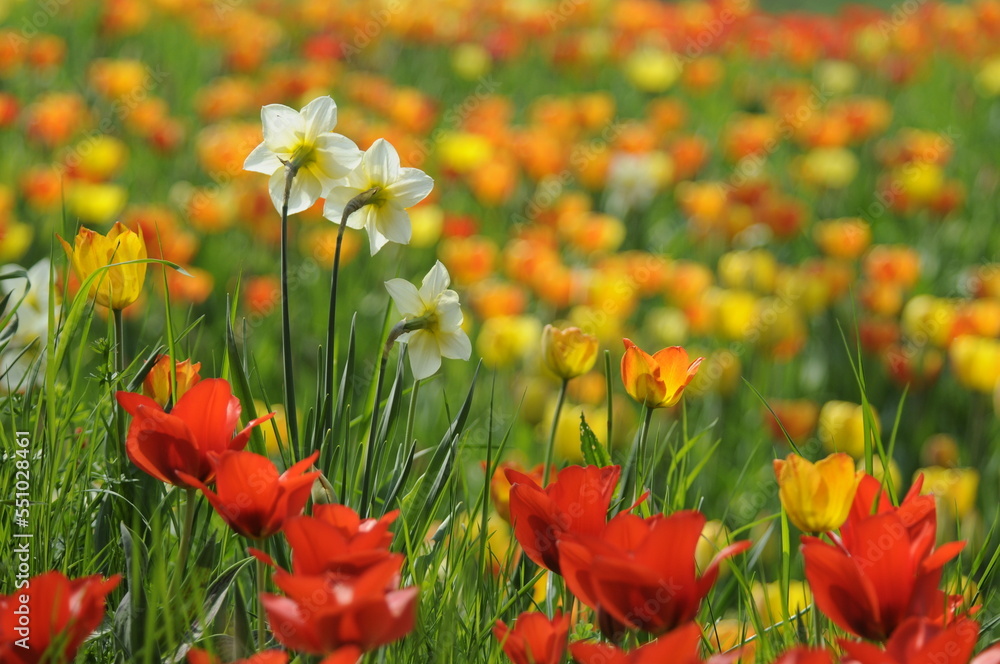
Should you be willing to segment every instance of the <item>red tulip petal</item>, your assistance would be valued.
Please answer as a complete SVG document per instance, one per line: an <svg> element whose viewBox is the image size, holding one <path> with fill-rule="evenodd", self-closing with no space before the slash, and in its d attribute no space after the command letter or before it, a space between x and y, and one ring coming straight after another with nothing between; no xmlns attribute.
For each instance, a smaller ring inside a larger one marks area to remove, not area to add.
<svg viewBox="0 0 1000 664"><path fill-rule="evenodd" d="M321 660L320 664L357 664L360 660L363 653L358 647L352 645L342 647L338 649L333 653Z"/></svg>
<svg viewBox="0 0 1000 664"><path fill-rule="evenodd" d="M610 644L587 642L576 642L570 645L570 649L573 659L580 664L629 664L630 660L627 654Z"/></svg>
<svg viewBox="0 0 1000 664"><path fill-rule="evenodd" d="M241 407L238 399L231 392L230 384L225 379L203 379L191 388L182 396L170 413L185 422L189 428L203 453L213 451L221 453L228 448L241 412Z"/></svg>
<svg viewBox="0 0 1000 664"><path fill-rule="evenodd" d="M805 574L815 599L816 606L836 624L842 628L864 638L880 639L886 636L881 629L878 600L870 583L860 574L853 560L835 547L817 541L804 544L801 550L805 561Z"/></svg>
<svg viewBox="0 0 1000 664"><path fill-rule="evenodd" d="M845 658L845 664L901 664L877 647L868 643L838 639L839 643L841 647L850 658Z"/></svg>

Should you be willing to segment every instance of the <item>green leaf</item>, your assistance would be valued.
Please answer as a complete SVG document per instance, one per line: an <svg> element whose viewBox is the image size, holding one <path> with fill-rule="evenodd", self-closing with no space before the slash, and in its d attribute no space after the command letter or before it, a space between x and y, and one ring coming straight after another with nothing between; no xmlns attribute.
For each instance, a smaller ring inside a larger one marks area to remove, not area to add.
<svg viewBox="0 0 1000 664"><path fill-rule="evenodd" d="M212 622L224 605L226 597L240 571L255 559L251 557L247 557L231 566L212 582L207 590L200 619L195 622L172 657L167 659L167 664L180 664L185 661L187 653L195 642L203 636L206 625Z"/></svg>
<svg viewBox="0 0 1000 664"><path fill-rule="evenodd" d="M135 536L125 524L121 522L120 527L122 548L124 553L128 590L115 613L113 622L116 634L129 656L139 652L146 644L144 627L147 604L144 581L148 564L148 552L141 538Z"/></svg>
<svg viewBox="0 0 1000 664"><path fill-rule="evenodd" d="M422 541L429 525L433 518L438 500L443 491L451 472L456 453L457 443L462 433L471 408L476 382L481 364L477 367L463 406L438 445L425 473L418 480L414 488L404 499L404 511L410 539L414 541Z"/></svg>
<svg viewBox="0 0 1000 664"><path fill-rule="evenodd" d="M608 451L600 442L587 423L584 415L581 411L580 418L580 432L581 448L584 458L586 464L602 467L610 466L612 463L610 455Z"/></svg>

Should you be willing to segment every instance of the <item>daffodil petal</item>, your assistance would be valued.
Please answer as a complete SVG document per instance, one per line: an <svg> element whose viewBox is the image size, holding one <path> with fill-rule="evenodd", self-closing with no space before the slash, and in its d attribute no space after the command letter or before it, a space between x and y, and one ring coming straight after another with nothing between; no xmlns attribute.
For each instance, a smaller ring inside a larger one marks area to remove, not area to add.
<svg viewBox="0 0 1000 664"><path fill-rule="evenodd" d="M430 301L434 299L448 288L450 281L450 276L445 266L438 260L425 276L420 287L420 294L425 300Z"/></svg>
<svg viewBox="0 0 1000 664"><path fill-rule="evenodd" d="M295 175L289 195L288 213L292 214L304 211L314 204L323 193L323 185L319 178L309 170L305 169L300 171Z"/></svg>
<svg viewBox="0 0 1000 664"><path fill-rule="evenodd" d="M314 147L316 158L316 164L326 176L332 179L344 178L349 172L357 167L362 157L362 152L354 142L341 134L327 133L321 135L315 140Z"/></svg>
<svg viewBox="0 0 1000 664"><path fill-rule="evenodd" d="M423 302L416 288L409 282L404 279L396 278L385 282L385 286L397 309L402 316L419 316L422 312L423 306Z"/></svg>
<svg viewBox="0 0 1000 664"><path fill-rule="evenodd" d="M379 232L390 241L400 244L408 244L413 233L408 214L402 209L392 204L387 204L377 208L372 209L372 215L375 219Z"/></svg>
<svg viewBox="0 0 1000 664"><path fill-rule="evenodd" d="M431 333L424 331L418 331L408 340L408 348L411 370L415 379L419 380L431 376L440 368L441 362L440 350L437 341Z"/></svg>
<svg viewBox="0 0 1000 664"><path fill-rule="evenodd" d="M422 201L433 189L433 179L417 168L401 168L398 178L386 187L386 192L396 204L403 208L408 208Z"/></svg>
<svg viewBox="0 0 1000 664"><path fill-rule="evenodd" d="M261 142L247 157L243 166L244 170L270 175L277 170L282 168L282 164L274 152L268 149L265 143Z"/></svg>
<svg viewBox="0 0 1000 664"><path fill-rule="evenodd" d="M300 112L304 121L305 139L307 143L313 144L321 134L332 131L337 122L337 108L333 99L329 96L322 96L313 100L303 107Z"/></svg>
<svg viewBox="0 0 1000 664"><path fill-rule="evenodd" d="M398 155L394 147L388 142L379 137L365 153L362 160L364 169L374 184L385 185L392 183L399 177L400 163Z"/></svg>
<svg viewBox="0 0 1000 664"><path fill-rule="evenodd" d="M270 104L262 107L261 116L263 128L264 142L271 151L277 153L286 153L293 152L304 139L305 125L303 118L300 113L289 107L281 104Z"/></svg>
<svg viewBox="0 0 1000 664"><path fill-rule="evenodd" d="M451 333L443 333L438 336L438 341L441 355L449 359L468 360L471 355L471 341L464 331L460 329Z"/></svg>

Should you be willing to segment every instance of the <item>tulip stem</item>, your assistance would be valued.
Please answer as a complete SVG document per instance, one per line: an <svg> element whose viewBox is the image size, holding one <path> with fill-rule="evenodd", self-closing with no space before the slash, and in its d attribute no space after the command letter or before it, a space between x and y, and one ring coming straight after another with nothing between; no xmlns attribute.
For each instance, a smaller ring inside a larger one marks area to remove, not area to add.
<svg viewBox="0 0 1000 664"><path fill-rule="evenodd" d="M177 573L173 580L171 596L176 596L179 585L184 577L185 569L191 546L192 537L197 496L197 490L189 487L186 491L185 514L178 555Z"/></svg>
<svg viewBox="0 0 1000 664"><path fill-rule="evenodd" d="M547 486L553 458L555 441L557 431L561 413L565 400L569 379L563 377L551 427L543 471L542 487Z"/></svg>
<svg viewBox="0 0 1000 664"><path fill-rule="evenodd" d="M287 236L288 232L288 206L292 184L298 169L293 163L285 163L286 175L281 214L280 259L280 273L282 308L282 354L285 410L290 443L298 458L302 458L302 451L299 446L292 363L288 282Z"/></svg>
<svg viewBox="0 0 1000 664"><path fill-rule="evenodd" d="M260 558L256 558L256 565L257 597L258 624L257 645L258 652L263 651L266 637L266 622L262 599L263 595L266 591L266 565ZM267 551L266 540L262 541L262 550Z"/></svg>
<svg viewBox="0 0 1000 664"><path fill-rule="evenodd" d="M644 417L639 434L636 447L633 451L635 456L631 474L632 488L631 503L634 503L640 493L638 475L639 477L639 465L640 459L644 458L648 434L652 415L655 409L646 405Z"/></svg>
<svg viewBox="0 0 1000 664"><path fill-rule="evenodd" d="M329 311L326 346L324 385L324 402L323 409L327 430L334 430L334 418L333 405L335 352L334 354L337 301L338 281L343 238L348 218L354 213L369 203L378 191L377 187L368 190L351 199L345 207L338 229L332 268ZM317 443L323 439L325 435L321 426Z"/></svg>

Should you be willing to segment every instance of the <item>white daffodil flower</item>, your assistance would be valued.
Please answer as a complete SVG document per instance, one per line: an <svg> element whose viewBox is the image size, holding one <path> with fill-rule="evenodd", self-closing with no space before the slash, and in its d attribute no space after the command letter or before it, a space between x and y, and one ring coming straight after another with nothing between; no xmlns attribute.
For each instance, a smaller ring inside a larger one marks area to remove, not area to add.
<svg viewBox="0 0 1000 664"><path fill-rule="evenodd" d="M263 107L261 113L264 140L246 157L244 170L270 175L269 192L276 209L280 212L284 197L287 164L297 168L289 194L288 214L304 211L315 203L332 185L359 164L362 153L354 142L342 135L333 133L337 120L337 106L331 97L323 96L312 101L299 111L280 104L271 104Z"/></svg>
<svg viewBox="0 0 1000 664"><path fill-rule="evenodd" d="M418 203L428 195L433 187L433 180L419 169L400 166L400 159L394 147L383 139L377 139L361 158L360 164L346 176L346 184L333 187L327 194L323 215L328 219L339 224L346 207L350 201L365 192L373 191L370 200L347 218L346 225L351 228L368 230L371 255L376 254L388 241L406 245L411 239L411 223L406 209Z"/></svg>
<svg viewBox="0 0 1000 664"><path fill-rule="evenodd" d="M384 283L396 307L404 317L406 331L397 340L408 344L410 364L414 378L419 380L433 375L440 367L442 358L468 360L471 354L471 342L462 328L463 317L457 292L449 289L450 275L442 263L438 260L424 278L419 290L407 280L396 278Z"/></svg>
<svg viewBox="0 0 1000 664"><path fill-rule="evenodd" d="M7 326L0 331L0 394L9 393L25 386L24 382L30 373L32 364L37 361L44 362L44 350L48 335L48 315L50 292L50 264L48 259L43 259L26 271L27 277L11 277L0 280L0 299L9 295L5 315L17 307ZM0 268L0 275L11 275L25 270L21 266L12 264ZM44 375L44 364L36 376L39 383ZM56 303L55 314L59 318L60 307Z"/></svg>

